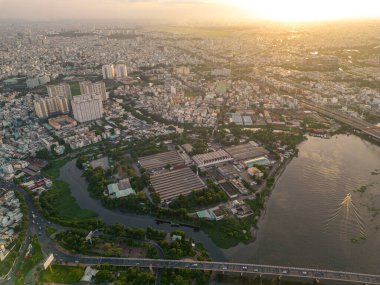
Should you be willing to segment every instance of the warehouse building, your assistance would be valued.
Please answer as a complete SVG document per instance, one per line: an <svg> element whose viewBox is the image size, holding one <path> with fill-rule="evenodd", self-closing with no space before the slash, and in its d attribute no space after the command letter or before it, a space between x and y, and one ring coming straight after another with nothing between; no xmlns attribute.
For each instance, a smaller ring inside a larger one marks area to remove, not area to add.
<svg viewBox="0 0 380 285"><path fill-rule="evenodd" d="M164 168L169 165L174 168L184 167L185 166L185 162L177 152L178 151L168 151L170 152L166 152L139 158L139 162L140 166L152 172L158 170L160 170Z"/></svg>
<svg viewBox="0 0 380 285"><path fill-rule="evenodd" d="M248 143L246 144L245 144L229 147L225 149L234 159L238 161L242 161L249 160L268 155L270 153L265 148L256 146L252 143Z"/></svg>
<svg viewBox="0 0 380 285"><path fill-rule="evenodd" d="M177 198L181 195L187 195L194 191L200 190L205 188L205 184L189 167L183 168L167 172L151 176L151 183L155 191L159 194L162 201L170 201Z"/></svg>
<svg viewBox="0 0 380 285"><path fill-rule="evenodd" d="M221 149L221 150L216 151L208 153L196 155L192 157L192 158L198 167L205 167L215 165L233 160L233 159L226 151Z"/></svg>

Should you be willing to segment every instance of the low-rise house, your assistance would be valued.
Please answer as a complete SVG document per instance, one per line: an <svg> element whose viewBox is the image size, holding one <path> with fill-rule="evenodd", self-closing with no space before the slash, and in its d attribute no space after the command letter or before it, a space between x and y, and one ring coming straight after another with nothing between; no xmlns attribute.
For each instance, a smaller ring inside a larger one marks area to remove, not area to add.
<svg viewBox="0 0 380 285"><path fill-rule="evenodd" d="M132 188L130 182L128 178L121 180L117 183L109 184L107 187L107 189L109 197L118 199L119 198L126 197L132 194L136 194L136 193Z"/></svg>

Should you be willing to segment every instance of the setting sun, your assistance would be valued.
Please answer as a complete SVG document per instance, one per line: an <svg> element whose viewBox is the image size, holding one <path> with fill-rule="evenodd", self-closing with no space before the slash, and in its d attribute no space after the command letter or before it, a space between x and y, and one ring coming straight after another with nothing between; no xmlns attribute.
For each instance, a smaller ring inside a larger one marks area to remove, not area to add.
<svg viewBox="0 0 380 285"><path fill-rule="evenodd" d="M380 1L374 0L363 0L359 1L355 0L321 0L317 1L297 0L269 0L263 1L241 0L224 0L229 4L237 6L246 12L258 17L278 21L296 22L305 21L315 21L334 20L360 18L369 18L377 15L380 10Z"/></svg>

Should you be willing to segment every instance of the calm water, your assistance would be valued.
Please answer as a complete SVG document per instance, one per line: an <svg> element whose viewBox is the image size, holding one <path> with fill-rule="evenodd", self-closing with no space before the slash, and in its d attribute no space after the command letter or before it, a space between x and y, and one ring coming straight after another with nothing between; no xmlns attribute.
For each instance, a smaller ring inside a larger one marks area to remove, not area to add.
<svg viewBox="0 0 380 285"><path fill-rule="evenodd" d="M73 196L76 200L79 206L84 209L90 209L96 213L108 224L120 223L132 227L140 227L144 228L151 227L167 231L171 231L179 229L185 232L196 241L202 243L208 250L212 259L219 261L225 261L225 256L221 249L219 249L207 235L201 231L197 232L190 228L186 227L172 227L168 224L163 224L157 225L154 217L143 215L137 215L128 213L124 213L120 211L107 209L102 206L100 201L92 198L87 190L88 183L82 175L82 171L77 168L74 160L61 167L59 179L66 182L70 185L70 189Z"/></svg>
<svg viewBox="0 0 380 285"><path fill-rule="evenodd" d="M380 274L380 214L376 216L376 209L380 207L380 175L372 175L372 171L380 174L380 148L357 137L341 135L328 140L310 138L299 146L299 156L293 159L281 176L267 204L267 210L259 226L257 241L248 245L241 245L223 252L229 261L242 262L330 269ZM72 193L82 208L92 209L108 223L123 223L129 226L145 227L149 226L158 227L164 230L170 230L170 226L166 225L157 226L152 218L147 216L138 216L109 210L102 207L99 202L91 198L86 190L87 184L73 161L64 166L61 171L60 179L70 183ZM215 260L224 260L223 254L204 233L182 228L196 240L205 244ZM341 207L342 202L348 193L351 193L354 206ZM367 185L364 193L353 191ZM252 284L241 280L233 284ZM225 283L216 282L212 284L231 284L230 280ZM357 239L360 243L354 243L351 239ZM367 240L361 240L360 236L365 236Z"/></svg>
<svg viewBox="0 0 380 285"><path fill-rule="evenodd" d="M349 271L380 274L380 214L376 216L376 209L380 207L380 175L370 174L377 169L380 171L380 148L357 137L341 135L328 140L316 138L310 138L299 146L299 156L290 163L279 180L267 204L267 210L261 222L256 241L249 245L242 245L226 251L227 258L233 261L250 262L254 263L331 269ZM352 193L353 206L340 205L348 193ZM367 189L362 193L353 191L366 185ZM359 243L354 243L351 239L358 239ZM361 240L360 236L365 236L367 240Z"/></svg>

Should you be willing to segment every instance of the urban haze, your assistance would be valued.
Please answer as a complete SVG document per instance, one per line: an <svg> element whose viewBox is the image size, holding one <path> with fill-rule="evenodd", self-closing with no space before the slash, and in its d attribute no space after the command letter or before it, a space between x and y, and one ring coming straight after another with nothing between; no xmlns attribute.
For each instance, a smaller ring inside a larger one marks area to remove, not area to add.
<svg viewBox="0 0 380 285"><path fill-rule="evenodd" d="M242 284L380 284L380 42L380 3L376 0L281 0L28 0L0 0L0 285L39 284L225 285Z"/></svg>

